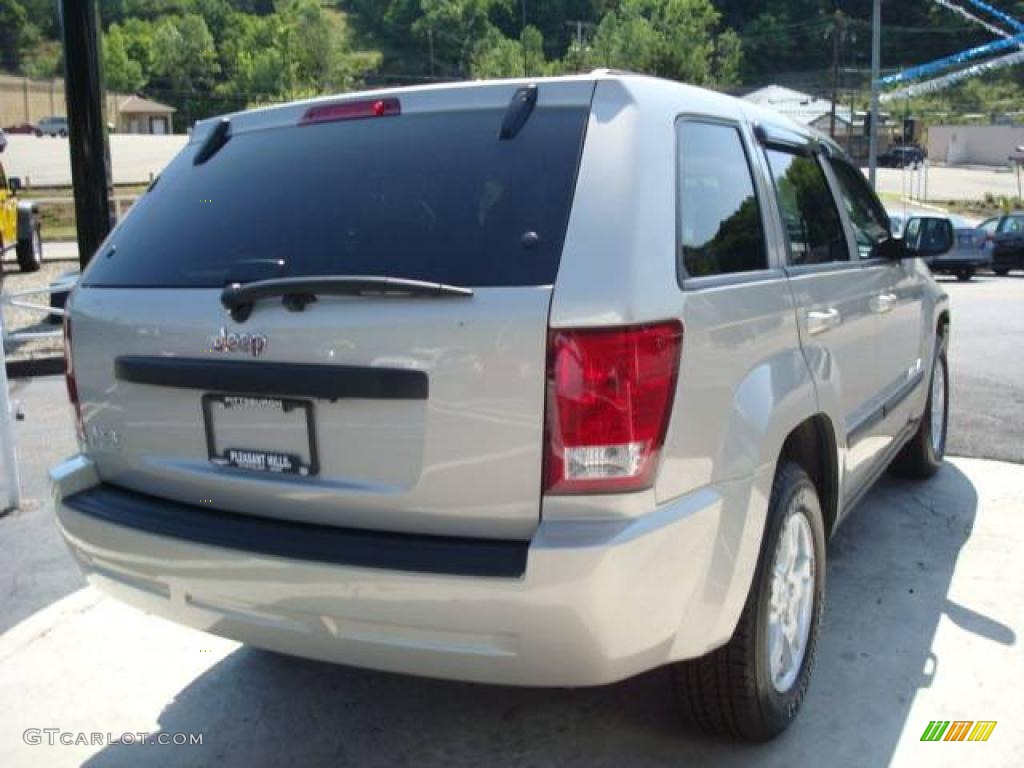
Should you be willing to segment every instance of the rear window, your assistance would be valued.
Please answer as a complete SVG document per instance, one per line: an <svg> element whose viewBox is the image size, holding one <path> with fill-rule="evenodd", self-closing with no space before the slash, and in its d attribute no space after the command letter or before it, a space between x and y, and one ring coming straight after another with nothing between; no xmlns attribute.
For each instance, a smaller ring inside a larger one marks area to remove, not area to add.
<svg viewBox="0 0 1024 768"><path fill-rule="evenodd" d="M588 108L538 107L518 134L510 140L497 139L505 109L407 115L251 131L235 135L203 165L192 165L199 144L187 146L141 199L92 262L84 278L86 285L120 287L218 287L246 272L246 263L284 259L283 276L380 275L474 286L544 285L554 283L569 214Z"/></svg>

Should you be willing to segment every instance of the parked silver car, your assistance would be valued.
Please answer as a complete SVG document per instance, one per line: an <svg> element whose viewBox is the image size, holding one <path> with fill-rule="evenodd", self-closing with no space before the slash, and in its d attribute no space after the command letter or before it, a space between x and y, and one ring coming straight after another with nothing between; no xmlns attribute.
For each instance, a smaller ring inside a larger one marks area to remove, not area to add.
<svg viewBox="0 0 1024 768"><path fill-rule="evenodd" d="M824 602L826 539L892 460L911 476L930 476L942 461L946 440L948 300L920 259L891 234L884 208L839 148L777 115L718 93L642 76L601 72L568 78L450 84L318 99L207 120L102 246L68 300L67 376L82 452L51 472L60 529L91 583L137 606L191 626L278 651L383 670L484 682L546 686L595 686L671 664L682 706L703 727L749 739L768 739L792 721L807 690ZM948 226L929 247L952 247Z"/></svg>
<svg viewBox="0 0 1024 768"><path fill-rule="evenodd" d="M36 136L66 137L68 134L68 122L66 117L62 116L50 116L42 118L36 125L35 132Z"/></svg>

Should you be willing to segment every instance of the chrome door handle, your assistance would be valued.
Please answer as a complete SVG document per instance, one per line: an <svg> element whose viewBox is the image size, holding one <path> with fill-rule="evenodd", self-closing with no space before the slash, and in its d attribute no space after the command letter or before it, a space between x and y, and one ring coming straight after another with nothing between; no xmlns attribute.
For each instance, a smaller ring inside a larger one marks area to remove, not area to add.
<svg viewBox="0 0 1024 768"><path fill-rule="evenodd" d="M883 313L891 311L898 299L897 295L890 293L884 293L872 297L870 303L872 311L879 313Z"/></svg>
<svg viewBox="0 0 1024 768"><path fill-rule="evenodd" d="M806 314L807 331L809 335L816 335L822 333L839 326L842 322L841 315L838 309L834 308L829 308L825 310L810 310Z"/></svg>

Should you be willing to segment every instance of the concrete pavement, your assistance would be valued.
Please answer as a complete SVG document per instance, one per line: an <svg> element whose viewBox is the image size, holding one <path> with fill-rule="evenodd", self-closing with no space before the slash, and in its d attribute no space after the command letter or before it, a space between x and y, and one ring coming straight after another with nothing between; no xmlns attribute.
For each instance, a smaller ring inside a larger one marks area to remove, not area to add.
<svg viewBox="0 0 1024 768"><path fill-rule="evenodd" d="M70 186L71 180L69 143L67 138L51 137L37 137L29 135L9 135L7 148L2 158L8 177L17 176L30 179L32 186ZM182 134L160 136L111 134L109 138L113 180L114 184L147 183L150 179L150 174L157 175L187 142L189 136Z"/></svg>
<svg viewBox="0 0 1024 768"><path fill-rule="evenodd" d="M927 197L929 201L972 200L983 200L987 194L1017 198L1019 194L1016 174L1008 168L959 167L929 166L927 180ZM899 194L907 194L913 185L924 183L919 179L912 182L910 169L878 168L877 187L880 192Z"/></svg>
<svg viewBox="0 0 1024 768"><path fill-rule="evenodd" d="M149 617L84 588L44 609L0 637L0 697L9 705L0 721L0 765L17 766L254 765L331 763L345 765L472 765L647 766L664 765L1007 766L1023 764L1024 674L1019 645L1024 626L1024 570L1018 553L1024 541L1022 468L978 460L953 460L930 482L915 484L886 479L839 532L830 549L828 606L815 676L801 716L790 731L766 746L746 747L708 739L679 726L672 710L668 677L660 670L614 686L574 690L518 689L434 681L345 668L262 652ZM24 743L25 731L44 727L68 733L202 735L202 745ZM991 739L984 743L921 743L920 738L930 720L997 720Z"/></svg>

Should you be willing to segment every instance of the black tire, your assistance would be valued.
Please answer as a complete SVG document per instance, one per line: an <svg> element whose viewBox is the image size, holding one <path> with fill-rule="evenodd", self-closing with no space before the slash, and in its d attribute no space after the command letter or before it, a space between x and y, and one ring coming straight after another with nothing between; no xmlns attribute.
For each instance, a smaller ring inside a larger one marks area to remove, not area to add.
<svg viewBox="0 0 1024 768"><path fill-rule="evenodd" d="M1008 268L996 268L992 271L998 276L1007 276L1010 271Z"/></svg>
<svg viewBox="0 0 1024 768"><path fill-rule="evenodd" d="M768 740L785 730L796 717L805 696L813 669L824 601L825 579L825 534L820 504L815 487L802 467L790 461L782 461L777 468L768 509L764 536L750 592L733 636L726 645L700 658L676 663L671 668L676 700L687 719L706 732L755 742ZM780 693L772 682L769 658L768 623L772 597L771 570L783 527L790 517L802 513L809 524L814 553L812 568L813 595L808 635L799 670L788 688Z"/></svg>
<svg viewBox="0 0 1024 768"><path fill-rule="evenodd" d="M915 479L927 479L935 474L943 462L948 432L949 400L949 379L946 336L942 335L936 341L937 347L932 371L927 380L929 390L926 406L915 434L895 458L891 467L893 473L903 477ZM933 440L932 416L935 375L936 368L941 367L943 375L940 388L944 403L941 425L942 434L938 440Z"/></svg>
<svg viewBox="0 0 1024 768"><path fill-rule="evenodd" d="M17 259L20 271L27 273L38 271L42 265L42 241L39 221L35 220L32 225L32 237L17 241L16 251Z"/></svg>
<svg viewBox="0 0 1024 768"><path fill-rule="evenodd" d="M957 271L956 276L958 281L966 282L971 280L974 274L973 269L968 268L964 268Z"/></svg>

